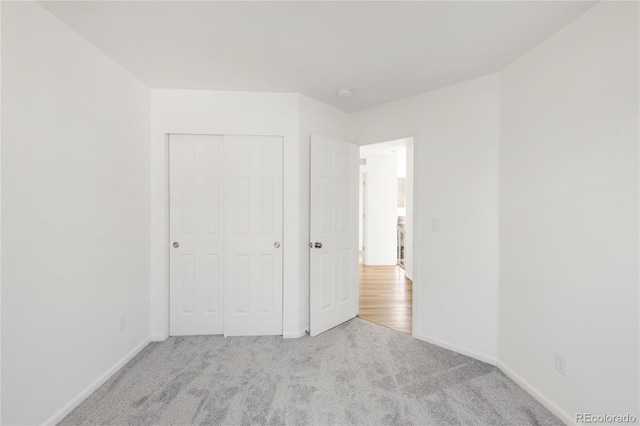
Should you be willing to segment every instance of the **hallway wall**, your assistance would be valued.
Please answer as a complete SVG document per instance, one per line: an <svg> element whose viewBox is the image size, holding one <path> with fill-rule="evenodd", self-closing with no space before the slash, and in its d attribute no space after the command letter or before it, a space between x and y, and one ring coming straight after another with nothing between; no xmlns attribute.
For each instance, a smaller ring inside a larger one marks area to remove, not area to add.
<svg viewBox="0 0 640 426"><path fill-rule="evenodd" d="M395 155L365 155L361 154L361 158L366 158L367 164L363 167L366 174L364 189L364 210L365 216L363 220L364 232L363 239L365 248L363 254L364 264L369 266L396 265L397 261L397 198L398 186L397 159Z"/></svg>

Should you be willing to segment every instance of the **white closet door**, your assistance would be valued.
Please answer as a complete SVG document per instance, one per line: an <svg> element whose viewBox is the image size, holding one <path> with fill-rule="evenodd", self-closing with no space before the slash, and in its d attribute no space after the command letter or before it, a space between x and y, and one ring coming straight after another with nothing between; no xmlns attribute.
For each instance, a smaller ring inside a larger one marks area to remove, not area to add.
<svg viewBox="0 0 640 426"><path fill-rule="evenodd" d="M282 335L283 231L283 141L281 137L243 136L225 136L224 151L225 182L224 191L225 206L224 223L225 252L224 273L225 290L224 309L224 334L228 336L249 335Z"/></svg>
<svg viewBox="0 0 640 426"><path fill-rule="evenodd" d="M223 137L207 135L171 135L169 141L170 179L170 335L223 334L223 213L222 209L223 183Z"/></svg>

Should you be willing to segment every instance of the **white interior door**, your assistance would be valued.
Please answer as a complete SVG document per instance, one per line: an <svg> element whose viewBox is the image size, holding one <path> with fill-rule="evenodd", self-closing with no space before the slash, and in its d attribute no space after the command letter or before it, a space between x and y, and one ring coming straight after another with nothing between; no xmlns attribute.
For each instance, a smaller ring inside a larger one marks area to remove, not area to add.
<svg viewBox="0 0 640 426"><path fill-rule="evenodd" d="M359 308L358 241L358 204L359 162L358 147L353 144L318 135L311 136L310 181L310 335L315 336L356 316Z"/></svg>
<svg viewBox="0 0 640 426"><path fill-rule="evenodd" d="M171 135L169 140L170 182L170 335L223 334L223 218L221 205L222 201L223 169L223 137L207 135Z"/></svg>
<svg viewBox="0 0 640 426"><path fill-rule="evenodd" d="M224 275L225 287L224 316L225 320L224 331L225 336L252 335L282 335L283 231L283 142L282 137L236 136L225 136L224 154L225 168L225 223L224 227L225 249Z"/></svg>

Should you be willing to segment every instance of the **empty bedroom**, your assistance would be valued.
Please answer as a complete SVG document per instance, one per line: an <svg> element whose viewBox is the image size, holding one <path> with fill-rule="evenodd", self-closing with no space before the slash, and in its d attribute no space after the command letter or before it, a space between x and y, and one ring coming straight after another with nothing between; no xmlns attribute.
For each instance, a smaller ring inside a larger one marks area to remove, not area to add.
<svg viewBox="0 0 640 426"><path fill-rule="evenodd" d="M638 424L640 419L640 6L636 1L24 1L0 1L0 189L0 424L9 425L307 424L312 425L488 425Z"/></svg>

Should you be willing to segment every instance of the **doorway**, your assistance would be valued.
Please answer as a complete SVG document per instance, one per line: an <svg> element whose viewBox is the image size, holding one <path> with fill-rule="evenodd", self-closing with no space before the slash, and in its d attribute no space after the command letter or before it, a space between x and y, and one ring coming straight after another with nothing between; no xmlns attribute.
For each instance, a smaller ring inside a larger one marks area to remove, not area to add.
<svg viewBox="0 0 640 426"><path fill-rule="evenodd" d="M413 138L404 138L360 147L360 188L359 203L360 207L359 234L360 264L359 287L359 317L412 335L413 302Z"/></svg>

